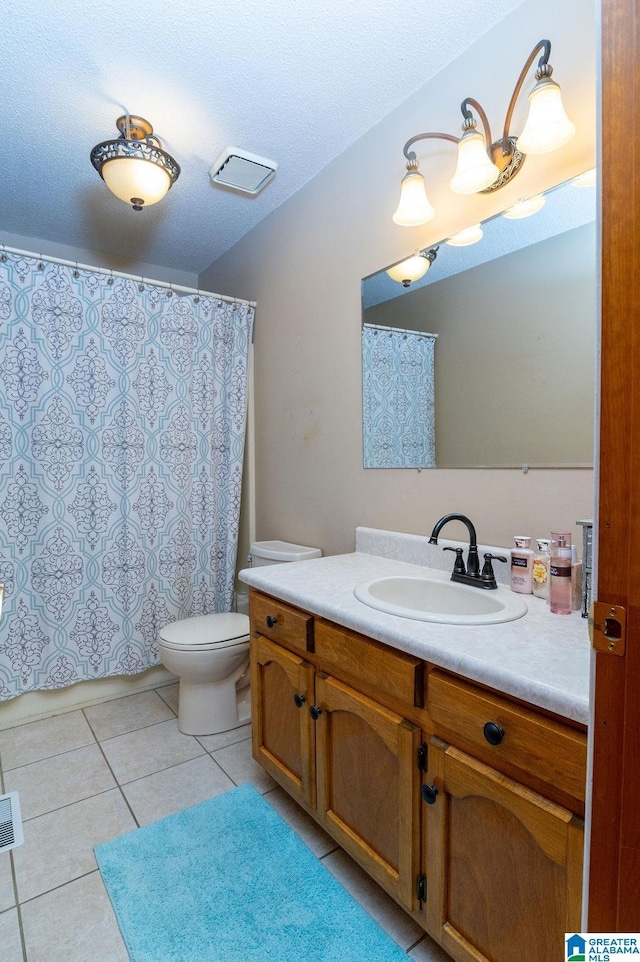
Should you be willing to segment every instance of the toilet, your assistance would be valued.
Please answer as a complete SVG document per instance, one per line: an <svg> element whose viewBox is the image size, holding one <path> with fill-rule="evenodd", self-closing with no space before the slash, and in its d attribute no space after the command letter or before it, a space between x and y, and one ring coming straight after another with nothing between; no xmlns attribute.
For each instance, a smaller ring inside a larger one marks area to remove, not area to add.
<svg viewBox="0 0 640 962"><path fill-rule="evenodd" d="M163 665L180 679L178 725L180 732L192 735L216 734L236 728L250 721L249 619L246 614L231 612L202 615L173 622L160 629L158 640L160 656ZM305 560L322 556L320 549L279 541L252 543L250 558L251 566L258 566Z"/></svg>

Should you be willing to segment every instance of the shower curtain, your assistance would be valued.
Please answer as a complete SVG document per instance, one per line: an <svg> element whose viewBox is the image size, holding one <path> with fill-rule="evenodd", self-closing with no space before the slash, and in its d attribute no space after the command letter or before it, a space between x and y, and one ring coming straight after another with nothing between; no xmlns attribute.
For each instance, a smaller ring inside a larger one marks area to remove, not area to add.
<svg viewBox="0 0 640 962"><path fill-rule="evenodd" d="M248 354L254 311L246 302L229 302L207 294L182 295L156 285L5 252L0 258L0 581L6 586L0 632L0 701L33 689L56 689L90 678L137 673L159 662L157 635L163 625L183 617L231 609L243 463Z"/></svg>
<svg viewBox="0 0 640 962"><path fill-rule="evenodd" d="M364 323L362 330L363 408L363 443L365 468L418 468L435 467L435 415L434 348L436 335Z"/></svg>

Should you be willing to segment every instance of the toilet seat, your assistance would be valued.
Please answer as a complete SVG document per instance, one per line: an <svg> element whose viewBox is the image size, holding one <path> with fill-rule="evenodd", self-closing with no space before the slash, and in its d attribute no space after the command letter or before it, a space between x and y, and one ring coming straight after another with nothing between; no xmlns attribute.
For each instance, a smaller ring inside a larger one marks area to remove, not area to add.
<svg viewBox="0 0 640 962"><path fill-rule="evenodd" d="M179 650L196 650L201 651L231 647L249 641L249 618L245 614L233 613L216 613L184 619L165 625L159 632L159 642L164 647Z"/></svg>

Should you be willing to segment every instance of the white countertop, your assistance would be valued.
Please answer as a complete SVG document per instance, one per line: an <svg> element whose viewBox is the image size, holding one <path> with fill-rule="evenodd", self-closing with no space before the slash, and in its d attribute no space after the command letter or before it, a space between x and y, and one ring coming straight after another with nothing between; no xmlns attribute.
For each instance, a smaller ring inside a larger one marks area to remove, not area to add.
<svg viewBox="0 0 640 962"><path fill-rule="evenodd" d="M406 619L375 610L357 600L352 592L357 583L380 577L425 574L425 567L356 550L352 553L286 564L245 569L238 575L243 582L291 604L490 687L584 724L588 722L589 700L590 645L586 620L577 612L567 616L552 615L546 602L531 595L523 596L529 610L525 616L513 622L483 626L457 626Z"/></svg>

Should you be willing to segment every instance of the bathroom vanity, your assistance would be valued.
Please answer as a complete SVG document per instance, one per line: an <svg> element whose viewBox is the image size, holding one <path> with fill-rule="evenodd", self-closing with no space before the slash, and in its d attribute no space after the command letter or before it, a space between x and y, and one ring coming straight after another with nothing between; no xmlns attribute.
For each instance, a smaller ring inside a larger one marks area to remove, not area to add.
<svg viewBox="0 0 640 962"><path fill-rule="evenodd" d="M421 623L372 610L352 596L355 584L381 573L415 573L415 566L390 558L358 553L242 574L250 586L253 756L325 830L459 962L521 962L523 949L541 959L560 958L565 930L580 930L589 646L584 619L552 617L543 602L532 598L527 615L509 623L474 627Z"/></svg>

